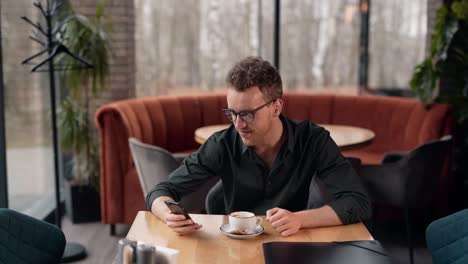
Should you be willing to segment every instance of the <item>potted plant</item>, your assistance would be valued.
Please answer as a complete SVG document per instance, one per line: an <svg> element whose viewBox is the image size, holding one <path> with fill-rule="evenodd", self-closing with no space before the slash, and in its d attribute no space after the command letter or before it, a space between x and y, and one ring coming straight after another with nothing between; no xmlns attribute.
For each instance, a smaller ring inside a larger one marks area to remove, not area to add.
<svg viewBox="0 0 468 264"><path fill-rule="evenodd" d="M412 80L410 82L410 86L413 91L421 100L424 104L429 105L433 102L440 102L453 104L457 118L457 128L455 158L455 179L457 188L461 188L456 192L460 197L455 197L454 201L467 201L466 197L462 197L468 190L468 163L462 159L468 156L468 0L451 1L450 5L443 4L437 11L435 29L431 41L431 48L429 56L420 64L415 67ZM468 204L458 204L457 207L467 207Z"/></svg>
<svg viewBox="0 0 468 264"><path fill-rule="evenodd" d="M100 219L99 194L99 155L97 137L92 121L93 115L90 102L99 96L105 88L106 79L109 74L108 56L109 52L107 34L110 30L110 24L104 14L104 7L103 3L97 3L95 14L91 16L85 16L76 13L68 1L63 11L56 22L62 33L61 37L63 43L71 52L91 64L93 68L80 69L80 62L64 55L59 61L70 68L61 75L64 88L58 118L59 118L60 138L62 149L68 153L70 157L64 164L66 179L66 208L71 217L72 222L96 221Z"/></svg>

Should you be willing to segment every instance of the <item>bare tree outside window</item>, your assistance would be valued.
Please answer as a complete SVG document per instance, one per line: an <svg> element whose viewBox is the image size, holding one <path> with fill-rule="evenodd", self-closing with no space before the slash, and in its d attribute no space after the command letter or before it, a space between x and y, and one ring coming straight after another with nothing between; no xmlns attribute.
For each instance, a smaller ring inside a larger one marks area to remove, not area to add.
<svg viewBox="0 0 468 264"><path fill-rule="evenodd" d="M407 1L399 0L385 1L371 1L370 18L370 40L369 51L370 55L369 70L369 86L372 88L386 88L409 89L409 81L411 78L414 66L424 59L426 42L427 26L427 0L415 0Z"/></svg>
<svg viewBox="0 0 468 264"><path fill-rule="evenodd" d="M358 54L359 36L359 23L358 0L333 0L327 1L304 0L300 1L282 1L281 50L281 71L285 87L291 90L313 89L322 90L332 86L353 86L357 81Z"/></svg>
<svg viewBox="0 0 468 264"><path fill-rule="evenodd" d="M258 11L258 1L191 0L177 1L164 0L160 1L153 1L135 0L136 11L136 54L137 76L137 96L213 91L224 87L224 76L233 63L246 56L257 54L259 40L257 33L258 21L256 15Z"/></svg>
<svg viewBox="0 0 468 264"><path fill-rule="evenodd" d="M272 62L273 46L274 0L239 1L205 0L155 1L135 0L136 24L136 40L137 96L206 92L222 90L225 85L224 76L233 64L248 55L261 55ZM281 0L281 72L286 90L308 90L317 92L357 94L360 17L359 8L359 0ZM411 75L413 66L423 59L426 31L427 3L423 0L406 1L400 0L375 0L371 2L369 79L371 88L386 87L406 87Z"/></svg>

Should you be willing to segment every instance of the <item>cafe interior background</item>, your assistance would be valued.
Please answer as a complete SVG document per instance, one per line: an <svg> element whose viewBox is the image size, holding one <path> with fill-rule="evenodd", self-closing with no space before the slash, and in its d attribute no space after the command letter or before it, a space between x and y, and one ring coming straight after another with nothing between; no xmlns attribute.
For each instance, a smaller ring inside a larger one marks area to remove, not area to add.
<svg viewBox="0 0 468 264"><path fill-rule="evenodd" d="M69 165L76 161L77 149L65 144L59 148L59 202L63 207L63 214L60 218L67 240L76 240L86 247L89 256L79 263L108 263L102 255L113 256L118 239L125 236L128 226L124 224L117 225L116 234L110 236L108 225L100 223L99 204L99 136L94 120L96 109L112 102L131 98L223 92L225 88L224 77L231 66L245 56L258 55L272 62L280 71L285 92L303 92L359 96L378 96L409 97L429 103L435 100L454 103L456 118L453 123L457 131L449 199L451 206L446 215L467 207L467 170L460 160L466 157L467 133L467 84L459 89L444 75L435 81L436 89L424 87L423 91L410 87L410 80L417 78L416 67L433 54L431 37L436 27L437 12L441 5L449 5L456 1L428 0L335 0L331 1L305 0L245 0L233 1L211 0L152 1L146 0L71 0L71 6L76 14L88 16L90 23L102 32L106 60L103 64L103 82L95 86L77 70L69 81L67 72L56 70L55 81L58 138L78 127L71 128L73 122L67 123L67 106L77 106L82 112L68 112L87 122L90 130L86 133L91 156L81 161L90 164L92 172L85 171L83 176L76 176L77 169ZM45 221L54 222L57 196L50 94L49 71L31 72L32 66L21 62L42 50L41 44L29 37L39 34L22 16L44 24L44 18L34 2L46 4L47 0L1 0L0 5L0 65L1 109L0 170L0 205ZM373 234L400 263L407 263L406 240L401 218L388 225L388 229ZM431 261L424 239L425 224L417 225L415 260ZM86 205L76 205L78 212L72 212L74 205L69 201L74 185L88 185ZM97 252L94 243L105 242L110 246L101 253ZM97 90L85 94L83 86ZM91 58L93 62L102 63L102 58ZM468 51L466 47L462 51L468 59Z"/></svg>

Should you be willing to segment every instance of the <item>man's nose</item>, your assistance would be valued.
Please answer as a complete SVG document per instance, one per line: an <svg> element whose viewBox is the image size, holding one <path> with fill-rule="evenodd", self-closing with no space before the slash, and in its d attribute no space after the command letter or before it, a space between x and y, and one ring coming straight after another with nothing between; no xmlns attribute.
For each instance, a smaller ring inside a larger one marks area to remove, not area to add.
<svg viewBox="0 0 468 264"><path fill-rule="evenodd" d="M240 116L238 115L234 122L235 127L238 128L242 128L246 126L246 122L240 118Z"/></svg>

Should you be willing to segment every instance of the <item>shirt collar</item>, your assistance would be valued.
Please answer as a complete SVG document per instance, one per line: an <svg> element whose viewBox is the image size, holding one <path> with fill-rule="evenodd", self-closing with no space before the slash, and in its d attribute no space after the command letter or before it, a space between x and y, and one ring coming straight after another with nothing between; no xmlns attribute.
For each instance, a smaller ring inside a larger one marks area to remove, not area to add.
<svg viewBox="0 0 468 264"><path fill-rule="evenodd" d="M283 127L283 131L285 130L287 131L286 140L287 141L286 143L290 152L293 152L294 148L293 130L292 125L290 121L287 117L282 114L281 113L279 117L282 123ZM244 144L240 138L242 152L243 156L251 147ZM237 130L236 133L238 133ZM241 137L238 135L237 135L237 136Z"/></svg>
<svg viewBox="0 0 468 264"><path fill-rule="evenodd" d="M243 155L247 153L246 152L250 149L251 149L251 147L244 144L241 138L240 139L240 135L238 135L239 137L239 139L241 143L242 153Z"/></svg>

